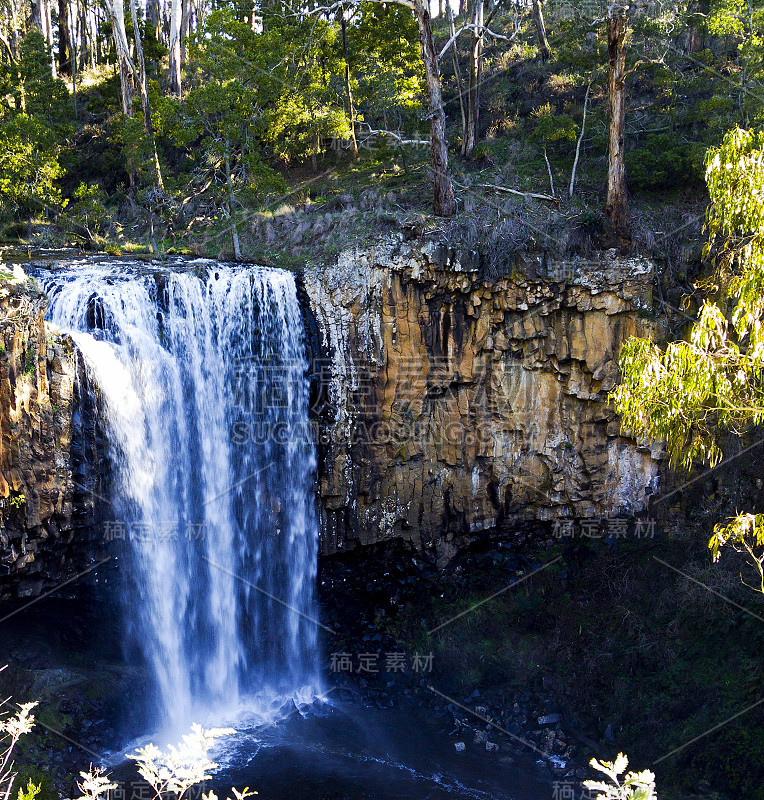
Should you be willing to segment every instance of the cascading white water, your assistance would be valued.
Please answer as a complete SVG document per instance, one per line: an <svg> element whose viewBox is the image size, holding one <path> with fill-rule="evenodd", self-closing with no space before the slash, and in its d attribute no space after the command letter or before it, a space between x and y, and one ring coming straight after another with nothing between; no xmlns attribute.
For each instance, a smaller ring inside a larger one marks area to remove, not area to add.
<svg viewBox="0 0 764 800"><path fill-rule="evenodd" d="M248 697L310 699L319 689L314 593L318 528L312 498L315 458L308 428L308 394L303 329L292 273L273 269L231 267L202 260L156 271L123 263L82 261L37 276L50 298L48 317L54 325L71 333L84 355L104 411L113 480L109 538L125 538L123 593L131 638L139 646L156 683L160 724L177 730L211 714L223 718Z"/></svg>

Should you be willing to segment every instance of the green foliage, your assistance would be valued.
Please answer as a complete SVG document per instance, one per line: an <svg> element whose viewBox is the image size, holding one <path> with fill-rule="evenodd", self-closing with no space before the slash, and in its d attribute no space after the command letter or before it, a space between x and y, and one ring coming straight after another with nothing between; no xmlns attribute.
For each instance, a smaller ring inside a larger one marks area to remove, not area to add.
<svg viewBox="0 0 764 800"><path fill-rule="evenodd" d="M750 124L751 120L760 119L764 111L760 91L761 82L764 77L764 3L760 0L712 0L707 29L713 34L733 40L737 47L736 57L739 62L739 81L729 82L727 88L736 94L739 105L744 115L743 123Z"/></svg>
<svg viewBox="0 0 764 800"><path fill-rule="evenodd" d="M712 201L707 222L711 242L717 249L719 287L736 304L729 320L714 301L706 299L688 340L672 343L663 351L647 340L631 339L621 352L620 363L624 381L612 395L617 409L623 416L625 427L639 436L666 440L670 461L689 467L696 457L716 464L722 455L716 440L718 428L737 429L764 421L764 399L761 383L764 349L762 326L764 275L764 197L763 141L760 135L735 129L725 139L723 146L708 153L707 183Z"/></svg>
<svg viewBox="0 0 764 800"><path fill-rule="evenodd" d="M33 28L21 41L19 51L19 62L17 76L17 91L23 94L22 109L27 113L45 120L47 124L53 127L59 125L66 119L69 108L68 90L62 81L52 78L50 67L50 51L42 34Z"/></svg>
<svg viewBox="0 0 764 800"><path fill-rule="evenodd" d="M9 503L12 507L17 509L21 507L26 501L25 495L22 493L18 493L20 494L12 495L9 499Z"/></svg>
<svg viewBox="0 0 764 800"><path fill-rule="evenodd" d="M91 240L103 233L108 219L109 213L105 204L107 197L99 185L89 185L81 183L74 192L72 199L66 206L65 212L59 216L58 223L61 228L68 233Z"/></svg>
<svg viewBox="0 0 764 800"><path fill-rule="evenodd" d="M56 183L63 173L58 160L59 144L67 131L68 93L62 81L52 79L50 67L50 51L41 33L33 29L20 41L18 61L3 65L0 72L5 90L0 101L0 215L23 218L38 213L58 209L62 196Z"/></svg>
<svg viewBox="0 0 764 800"><path fill-rule="evenodd" d="M755 565L759 573L759 585L756 589L764 594L764 514L747 514L740 514L724 523L718 523L714 528L714 532L709 544L713 560L718 562L721 548L726 545L730 545L735 549L746 554L751 562Z"/></svg>
<svg viewBox="0 0 764 800"><path fill-rule="evenodd" d="M577 130L574 120L567 114L557 114L549 103L546 103L533 112L533 116L536 120L536 124L531 136L533 140L545 145L568 142L575 142L577 137Z"/></svg>
<svg viewBox="0 0 764 800"><path fill-rule="evenodd" d="M41 784L34 784L30 778L27 783L25 788L23 782L19 782L20 784L17 796L17 800L38 800L41 789Z"/></svg>
<svg viewBox="0 0 764 800"><path fill-rule="evenodd" d="M723 430L741 431L764 420L764 232L764 134L735 129L726 136L721 146L708 151L706 177L711 203L707 217L708 244L706 253L715 257L716 280L700 286L708 292L687 341L672 342L663 350L645 339L629 339L618 358L624 382L611 394L616 410L622 415L624 428L640 438L665 441L671 462L689 468L696 459L716 465L723 456L718 440ZM745 515L717 528L709 545L716 559L723 544L734 543L746 551L755 563L763 583L761 521L756 515Z"/></svg>
<svg viewBox="0 0 764 800"><path fill-rule="evenodd" d="M655 789L655 776L649 769L638 773L629 772L621 778L628 765L628 758L620 752L614 763L608 762L600 762L594 758L589 762L591 766L609 778L609 782L588 780L583 783L590 791L599 791L595 800L657 800L657 793Z"/></svg>
<svg viewBox="0 0 764 800"><path fill-rule="evenodd" d="M383 5L372 1L360 4L358 21L348 27L349 58L356 81L354 92L360 115L375 128L415 129L422 106L421 100L424 80L419 51L417 26L410 11L394 3Z"/></svg>
<svg viewBox="0 0 764 800"><path fill-rule="evenodd" d="M702 180L702 157L705 150L703 146L689 146L677 136L669 133L651 134L646 139L644 145L627 153L626 158L627 170L630 186L639 189L667 189L686 188L699 185Z"/></svg>
<svg viewBox="0 0 764 800"><path fill-rule="evenodd" d="M11 215L29 214L59 207L61 195L55 181L63 174L58 159L58 151L53 132L37 119L21 112L0 123L0 213Z"/></svg>
<svg viewBox="0 0 764 800"><path fill-rule="evenodd" d="M127 172L137 177L142 184L152 184L154 175L153 158L153 151L142 120L140 116L136 115L129 117L119 113L113 120L112 141L120 147L124 167Z"/></svg>
<svg viewBox="0 0 764 800"><path fill-rule="evenodd" d="M279 175L263 163L260 153L262 139L267 137L264 116L257 113L279 93L281 86L272 80L263 80L260 65L266 63L276 42L272 37L256 37L249 27L237 21L228 12L213 12L193 44L193 52L206 79L187 94L185 121L176 108L172 112L164 105L165 119L172 122L172 136L179 145L192 139L198 142L194 182L206 187L203 191L218 204L225 198L229 206L232 198L251 203L269 193L284 191L285 184Z"/></svg>
<svg viewBox="0 0 764 800"><path fill-rule="evenodd" d="M13 770L13 760L14 750L20 738L31 732L36 718L29 712L38 704L34 703L28 703L18 707L18 712L6 718L0 718L0 796L7 797L11 795L17 775ZM27 791L22 798L23 787L19 792L20 800L30 800L29 791L32 785L30 781ZM36 787L36 791L32 795L33 799L41 787Z"/></svg>

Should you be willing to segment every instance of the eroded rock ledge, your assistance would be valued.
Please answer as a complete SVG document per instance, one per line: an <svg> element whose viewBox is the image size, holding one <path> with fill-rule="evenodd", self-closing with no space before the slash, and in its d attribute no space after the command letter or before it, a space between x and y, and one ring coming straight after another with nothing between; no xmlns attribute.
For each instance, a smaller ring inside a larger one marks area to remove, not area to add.
<svg viewBox="0 0 764 800"><path fill-rule="evenodd" d="M306 268L303 284L317 328L323 360L316 372L322 398L319 479L323 553L328 554L401 536L445 564L464 545L489 531L509 530L529 520L626 516L641 511L657 483L659 453L620 435L620 425L605 401L617 378L617 354L628 336L655 336L656 324L649 319L652 263L639 257L622 258L612 251L596 259L552 263L541 257L518 261L515 276L486 280L477 265L431 243L421 246L394 235L376 248L343 252L333 268Z"/></svg>

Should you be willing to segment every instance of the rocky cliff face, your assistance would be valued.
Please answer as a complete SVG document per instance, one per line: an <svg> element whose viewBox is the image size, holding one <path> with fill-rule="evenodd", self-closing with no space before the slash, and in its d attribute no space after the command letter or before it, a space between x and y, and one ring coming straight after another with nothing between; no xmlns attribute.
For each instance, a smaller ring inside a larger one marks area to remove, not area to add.
<svg viewBox="0 0 764 800"><path fill-rule="evenodd" d="M488 532L516 530L528 521L620 517L642 510L657 481L659 453L620 435L618 422L605 400L616 379L619 346L631 335L650 336L656 331L648 318L652 272L650 262L609 253L596 260L551 264L540 258L518 261L515 276L486 280L478 265L434 245L418 246L394 237L374 249L343 252L334 268L307 268L302 279L323 354L315 375L320 431L319 487L324 554L401 536L445 564L464 545Z"/></svg>
<svg viewBox="0 0 764 800"><path fill-rule="evenodd" d="M344 252L333 267L308 268L301 277L306 316L317 342L313 392L319 440L319 492L322 553L330 554L399 537L444 565L463 546L490 533L508 534L532 523L629 516L643 509L657 483L659 453L622 436L605 398L617 378L616 358L621 344L629 335L652 336L656 330L649 318L651 266L645 259L611 256L554 264L537 257L519 261L514 275L489 280L471 260L430 244L422 246L396 236L374 248ZM0 597L33 595L83 569L101 469L96 392L87 388L87 377L70 339L45 329L45 297L19 270L13 280L0 280Z"/></svg>
<svg viewBox="0 0 764 800"><path fill-rule="evenodd" d="M73 449L76 357L71 339L46 330L43 318L47 300L37 286L16 266L12 280L0 280L0 597L38 595L47 584L59 581L81 565L81 559L72 554L75 488L73 465L76 455Z"/></svg>

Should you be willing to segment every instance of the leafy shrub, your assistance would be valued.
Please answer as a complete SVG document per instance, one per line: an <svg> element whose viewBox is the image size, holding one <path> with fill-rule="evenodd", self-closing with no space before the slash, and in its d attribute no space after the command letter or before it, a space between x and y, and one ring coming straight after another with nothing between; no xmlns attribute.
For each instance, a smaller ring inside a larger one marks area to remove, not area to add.
<svg viewBox="0 0 764 800"><path fill-rule="evenodd" d="M702 159L705 148L701 145L689 145L670 133L650 134L642 146L626 154L627 173L631 187L639 189L659 189L663 190L675 188L701 185L703 180Z"/></svg>
<svg viewBox="0 0 764 800"><path fill-rule="evenodd" d="M58 800L59 797L51 776L39 768L31 765L22 765L17 768L15 784L18 788L18 796L15 800Z"/></svg>
<svg viewBox="0 0 764 800"><path fill-rule="evenodd" d="M763 738L759 728L747 729L741 726L733 726L718 736L713 748L699 757L693 758L693 766L704 774L713 774L727 785L735 797L747 798L745 800L764 800L764 787L762 783L762 770L760 766L760 756Z"/></svg>
<svg viewBox="0 0 764 800"><path fill-rule="evenodd" d="M84 237L91 241L97 236L103 233L109 214L105 206L106 196L99 185L88 185L81 182L75 191L71 202L67 204L65 212L60 215L58 222L59 226L67 233L80 237Z"/></svg>
<svg viewBox="0 0 764 800"><path fill-rule="evenodd" d="M18 774L14 771L13 756L13 751L20 737L31 731L34 724L34 717L30 713L37 703L28 703L19 707L19 711L14 715L0 720L0 797L6 798L10 797ZM41 785L34 785L30 780L26 788L22 787L20 792L21 800L35 800L37 793L41 789Z"/></svg>
<svg viewBox="0 0 764 800"><path fill-rule="evenodd" d="M614 763L606 762L600 762L594 758L589 762L592 767L607 776L610 782L588 780L584 782L584 786L590 791L599 791L594 800L657 800L654 774L648 770L636 773L630 771L621 778L628 765L628 758L620 752Z"/></svg>
<svg viewBox="0 0 764 800"><path fill-rule="evenodd" d="M566 114L557 114L548 102L531 113L537 120L536 126L531 136L533 140L544 144L556 142L575 142L577 137L576 125L570 116Z"/></svg>
<svg viewBox="0 0 764 800"><path fill-rule="evenodd" d="M34 117L22 113L14 115L0 125L0 211L9 215L24 213L33 213L59 206L61 200L60 191L54 183L63 173L59 164L53 131Z"/></svg>

